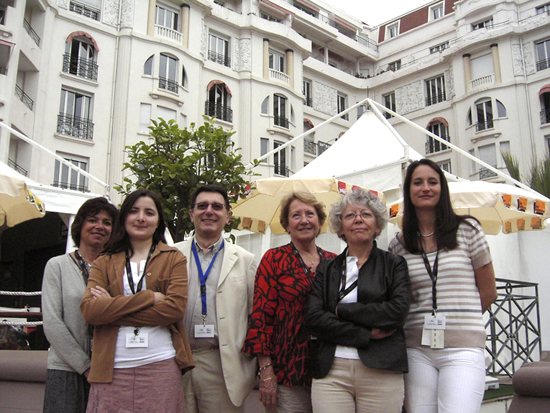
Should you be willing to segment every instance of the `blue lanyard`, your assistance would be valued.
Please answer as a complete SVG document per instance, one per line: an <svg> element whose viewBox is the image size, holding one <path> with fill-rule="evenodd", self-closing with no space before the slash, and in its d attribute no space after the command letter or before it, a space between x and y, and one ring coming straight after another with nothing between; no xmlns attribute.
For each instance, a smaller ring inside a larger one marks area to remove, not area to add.
<svg viewBox="0 0 550 413"><path fill-rule="evenodd" d="M203 271L200 260L195 245L195 240L192 243L192 251L194 255L199 276L200 284L200 289L202 305L202 314L204 318L207 313L206 288L206 281L214 263L219 252L223 249L224 245L223 240L221 246L214 256L205 274Z"/></svg>

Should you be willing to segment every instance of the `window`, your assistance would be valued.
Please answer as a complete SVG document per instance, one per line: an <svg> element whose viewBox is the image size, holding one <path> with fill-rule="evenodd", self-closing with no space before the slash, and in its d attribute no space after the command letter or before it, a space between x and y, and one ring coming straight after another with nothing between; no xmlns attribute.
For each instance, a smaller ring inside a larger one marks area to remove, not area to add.
<svg viewBox="0 0 550 413"><path fill-rule="evenodd" d="M155 25L159 26L174 30L174 31L178 31L178 23L179 17L177 12L173 11L162 5L156 4L156 10Z"/></svg>
<svg viewBox="0 0 550 413"><path fill-rule="evenodd" d="M492 17L490 18L485 20L471 25L473 30L478 30L484 28L488 29L492 29L493 27L493 19Z"/></svg>
<svg viewBox="0 0 550 413"><path fill-rule="evenodd" d="M260 17L263 19L270 21L281 23L282 21L282 19L278 18L267 13L263 11L260 11Z"/></svg>
<svg viewBox="0 0 550 413"><path fill-rule="evenodd" d="M151 112L152 106L151 104L141 103L140 106L140 119L139 132L144 133L148 133L151 131L148 129L151 124Z"/></svg>
<svg viewBox="0 0 550 413"><path fill-rule="evenodd" d="M177 120L177 113L175 110L168 108L160 106L157 106L157 117L163 119L168 122L170 120L178 121Z"/></svg>
<svg viewBox="0 0 550 413"><path fill-rule="evenodd" d="M274 104L273 108L274 124L289 129L289 121L286 117L286 103L287 99L283 96L275 94L274 97Z"/></svg>
<svg viewBox="0 0 550 413"><path fill-rule="evenodd" d="M550 92L545 92L540 95L541 105L541 111L540 115L541 119L541 124L546 124L550 123Z"/></svg>
<svg viewBox="0 0 550 413"><path fill-rule="evenodd" d="M337 98L337 109L338 113L340 113L345 110L347 109L347 96L338 93ZM349 119L347 112L346 114L342 115L341 118L347 120Z"/></svg>
<svg viewBox="0 0 550 413"><path fill-rule="evenodd" d="M146 61L144 65L144 75L147 75L152 76L153 72L153 67L154 57L152 54Z"/></svg>
<svg viewBox="0 0 550 413"><path fill-rule="evenodd" d="M53 186L68 189L85 192L88 192L87 178L83 175L56 159L55 163L53 185ZM88 171L89 159L73 155L61 153L57 153L57 154L76 166L87 172Z"/></svg>
<svg viewBox="0 0 550 413"><path fill-rule="evenodd" d="M392 24L387 26L387 37L389 38L393 38L399 35L399 22L396 23Z"/></svg>
<svg viewBox="0 0 550 413"><path fill-rule="evenodd" d="M497 163L496 148L494 143L489 145L481 146L478 149L478 158L490 165L496 168L497 167ZM479 168L479 180L497 176L495 172L483 167Z"/></svg>
<svg viewBox="0 0 550 413"><path fill-rule="evenodd" d="M481 131L486 129L490 129L494 127L493 120L493 109L491 99L475 104L477 120L476 127L476 131Z"/></svg>
<svg viewBox="0 0 550 413"><path fill-rule="evenodd" d="M211 87L209 91L208 97L208 101L206 103L205 114L208 116L213 116L221 120L229 122L233 121L232 117L233 115L230 103L231 96L228 91L224 83L220 84L216 84Z"/></svg>
<svg viewBox="0 0 550 413"><path fill-rule="evenodd" d="M443 17L444 14L443 3L440 3L430 7L430 20L436 20L442 17Z"/></svg>
<svg viewBox="0 0 550 413"><path fill-rule="evenodd" d="M496 102L497 110L497 114L498 118L503 118L507 116L506 108L505 107L499 100L495 100Z"/></svg>
<svg viewBox="0 0 550 413"><path fill-rule="evenodd" d="M449 172L447 173L452 173L451 166L451 161L449 160L444 160L446 161L439 162L437 163L440 168L444 171Z"/></svg>
<svg viewBox="0 0 550 413"><path fill-rule="evenodd" d="M471 75L471 79L474 80L478 79L485 78L494 74L494 70L492 54L487 54L482 56L471 59L470 63Z"/></svg>
<svg viewBox="0 0 550 413"><path fill-rule="evenodd" d="M268 153L269 149L269 139L267 138L260 138L260 144L261 156L263 156ZM262 162L267 162L267 159L263 159Z"/></svg>
<svg viewBox="0 0 550 413"><path fill-rule="evenodd" d="M549 13L550 13L550 3L547 3L547 4L540 6L536 7L536 14Z"/></svg>
<svg viewBox="0 0 550 413"><path fill-rule="evenodd" d="M550 66L550 40L540 42L536 43L537 59L536 68L537 66L537 71L548 69Z"/></svg>
<svg viewBox="0 0 550 413"><path fill-rule="evenodd" d="M427 128L428 131L447 141L450 141L448 133L448 127L443 123L439 121L430 124ZM449 149L449 147L437 140L430 136L427 136L425 147L426 154L430 154L438 152Z"/></svg>
<svg viewBox="0 0 550 413"><path fill-rule="evenodd" d="M396 71L400 69L401 67L401 61L399 58L399 60L392 62L388 64L388 70L392 71Z"/></svg>
<svg viewBox="0 0 550 413"><path fill-rule="evenodd" d="M286 152L286 148L284 148L279 151L274 153L274 173L278 175L289 176L289 170L287 167ZM284 144L282 142L274 141L274 149L276 149Z"/></svg>
<svg viewBox="0 0 550 413"><path fill-rule="evenodd" d="M61 97L60 108L58 117L57 132L66 135L87 140L93 140L93 124L91 121L91 97L81 93L68 90L62 88Z"/></svg>
<svg viewBox="0 0 550 413"><path fill-rule="evenodd" d="M267 96L263 101L261 107L261 114L268 115L269 101L269 96Z"/></svg>
<svg viewBox="0 0 550 413"><path fill-rule="evenodd" d="M282 54L272 50L270 50L269 53L269 68L276 71L284 73L285 71L285 56Z"/></svg>
<svg viewBox="0 0 550 413"><path fill-rule="evenodd" d="M436 46L430 47L430 54L432 54L442 52L449 47L449 41L445 42Z"/></svg>
<svg viewBox="0 0 550 413"><path fill-rule="evenodd" d="M63 72L67 73L91 80L97 80L98 70L98 66L95 62L95 48L92 42L87 37L81 36L75 36L71 42L66 43L66 49L63 58Z"/></svg>
<svg viewBox="0 0 550 413"><path fill-rule="evenodd" d="M312 85L310 80L303 79L303 94L305 97L305 102L306 106L312 107Z"/></svg>
<svg viewBox="0 0 550 413"><path fill-rule="evenodd" d="M208 59L228 67L230 66L229 47L229 42L227 39L215 34L209 34L209 46Z"/></svg>
<svg viewBox="0 0 550 413"><path fill-rule="evenodd" d="M435 78L426 81L426 106L430 106L444 101L446 100L445 89L445 85L444 76L442 75Z"/></svg>
<svg viewBox="0 0 550 413"><path fill-rule="evenodd" d="M389 109L395 112L396 110L395 91L385 95L383 95L384 102L384 106ZM387 112L383 112L386 119L389 119L394 116Z"/></svg>
<svg viewBox="0 0 550 413"><path fill-rule="evenodd" d="M177 59L171 56L164 54L160 54L159 79L159 89L163 89L167 90L171 92L178 93L178 85L176 79L177 63Z"/></svg>
<svg viewBox="0 0 550 413"><path fill-rule="evenodd" d="M75 1L71 0L69 6L69 11L79 14L97 21L99 21L100 15L100 8L101 0L83 0Z"/></svg>

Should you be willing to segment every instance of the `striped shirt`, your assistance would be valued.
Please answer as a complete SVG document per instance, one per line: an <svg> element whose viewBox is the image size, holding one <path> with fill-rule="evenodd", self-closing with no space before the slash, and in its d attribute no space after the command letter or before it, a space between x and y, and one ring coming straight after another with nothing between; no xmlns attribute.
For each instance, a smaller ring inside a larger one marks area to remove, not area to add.
<svg viewBox="0 0 550 413"><path fill-rule="evenodd" d="M458 247L452 250L441 250L438 257L437 292L436 296L437 300L438 314L446 315L445 348L485 347L486 334L481 309L481 303L479 291L476 285L475 270L492 262L490 251L483 232L477 221L469 219L468 223L461 222L457 231L457 237ZM406 259L408 266L412 291L410 312L404 328L406 336L407 347L415 347L420 346L425 316L432 313L432 281L426 269L422 255L409 253L397 236L390 242L389 251L402 256ZM436 251L426 253L432 269L436 255Z"/></svg>

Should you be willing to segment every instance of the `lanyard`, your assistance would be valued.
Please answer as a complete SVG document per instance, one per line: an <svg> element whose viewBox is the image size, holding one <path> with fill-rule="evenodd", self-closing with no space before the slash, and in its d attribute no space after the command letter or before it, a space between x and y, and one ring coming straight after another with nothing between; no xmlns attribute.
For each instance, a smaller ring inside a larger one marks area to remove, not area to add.
<svg viewBox="0 0 550 413"><path fill-rule="evenodd" d="M142 291L143 282L146 272L147 266L152 255L155 249L156 245L153 243L151 246L141 277L138 282L137 287L134 286L134 284L130 262L130 258L127 251L126 254L126 268L128 283L133 294Z"/></svg>
<svg viewBox="0 0 550 413"><path fill-rule="evenodd" d="M299 261L302 268L307 277L312 281L311 279L312 277L310 268L304 262L302 257L297 249L292 242L290 244L294 255L296 256ZM316 248L320 258L320 263L323 259L323 256L320 248Z"/></svg>
<svg viewBox="0 0 550 413"><path fill-rule="evenodd" d="M438 261L439 249L437 250L434 262L433 271L432 269L427 256L421 244L420 246L421 252L424 261L425 267L432 281L432 304L433 310L432 315L435 315L437 308L436 287L438 271Z"/></svg>
<svg viewBox="0 0 550 413"><path fill-rule="evenodd" d="M214 256L205 274L203 272L200 260L196 248L194 240L192 243L192 251L195 259L199 277L200 283L200 287L202 306L202 314L205 319L207 312L206 289L206 281L219 252L223 249L224 245L223 240L219 249Z"/></svg>
<svg viewBox="0 0 550 413"><path fill-rule="evenodd" d="M87 284L89 276L88 265L85 261L81 255L78 250L75 250L75 255L78 261L79 266L83 277L85 282L85 284Z"/></svg>
<svg viewBox="0 0 550 413"><path fill-rule="evenodd" d="M345 260L342 265L341 282L342 285L338 295L338 302L339 302L352 291L356 287L358 283L358 279L353 282L348 288L345 288L346 283L347 279L347 260Z"/></svg>

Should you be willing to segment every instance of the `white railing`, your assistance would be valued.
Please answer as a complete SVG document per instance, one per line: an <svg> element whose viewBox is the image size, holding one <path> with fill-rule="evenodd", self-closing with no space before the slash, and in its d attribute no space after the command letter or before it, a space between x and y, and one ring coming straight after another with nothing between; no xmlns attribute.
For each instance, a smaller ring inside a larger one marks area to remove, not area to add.
<svg viewBox="0 0 550 413"><path fill-rule="evenodd" d="M282 72L273 69L269 69L269 73L270 79L278 80L279 81L284 83L288 85L290 84L290 77L286 74Z"/></svg>
<svg viewBox="0 0 550 413"><path fill-rule="evenodd" d="M182 42L183 37L182 33L181 33L177 31L163 26L157 25L155 25L156 35L163 37L165 37L180 43Z"/></svg>
<svg viewBox="0 0 550 413"><path fill-rule="evenodd" d="M496 83L495 82L495 77L494 73L489 75L485 76L470 81L470 87L471 89L475 89L484 85L488 85Z"/></svg>

